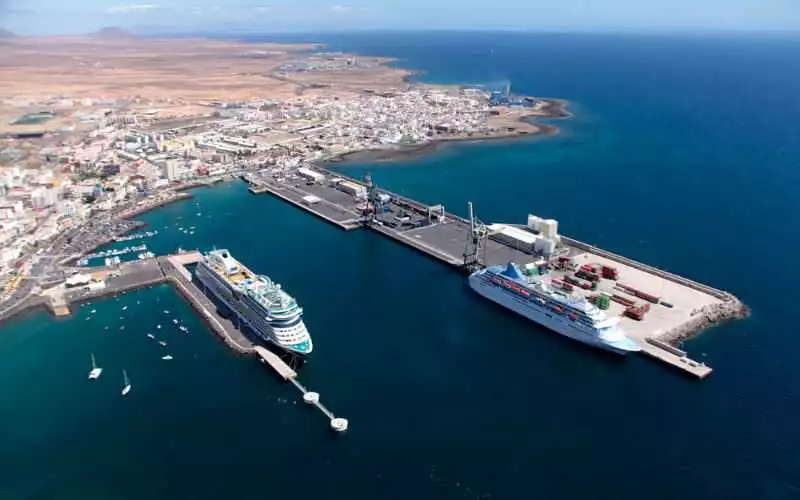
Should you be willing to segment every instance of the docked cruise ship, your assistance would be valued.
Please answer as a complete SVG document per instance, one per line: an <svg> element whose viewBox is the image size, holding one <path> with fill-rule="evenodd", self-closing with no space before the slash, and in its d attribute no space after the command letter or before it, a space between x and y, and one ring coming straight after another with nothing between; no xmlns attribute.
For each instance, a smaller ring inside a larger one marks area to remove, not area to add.
<svg viewBox="0 0 800 500"><path fill-rule="evenodd" d="M263 275L256 275L233 257L228 250L214 250L204 255L196 269L196 275L203 285L225 304L245 323L264 340L271 342L288 351L303 355L310 354L313 348L311 339L302 319L302 312L295 299L285 292L279 285Z"/></svg>
<svg viewBox="0 0 800 500"><path fill-rule="evenodd" d="M514 263L510 263L506 266L494 266L474 272L469 278L470 287L483 296L563 335L587 344L620 354L639 351L640 347L632 340L626 336L619 324L620 318L608 316L582 296L574 293L566 293L551 286L547 277L538 277L528 280Z"/></svg>

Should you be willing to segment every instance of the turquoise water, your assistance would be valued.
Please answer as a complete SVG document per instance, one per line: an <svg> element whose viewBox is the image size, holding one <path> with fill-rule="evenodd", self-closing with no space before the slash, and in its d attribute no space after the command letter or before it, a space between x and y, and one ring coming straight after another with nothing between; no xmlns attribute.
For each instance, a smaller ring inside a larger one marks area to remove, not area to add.
<svg viewBox="0 0 800 500"><path fill-rule="evenodd" d="M162 286L79 308L74 318L58 321L33 313L0 329L0 498L149 498L498 498L664 498L787 499L800 495L798 411L800 379L794 311L800 274L795 264L799 145L794 124L800 110L800 42L781 38L654 38L477 34L327 36L335 48L400 57L400 64L428 71L425 80L475 83L510 78L519 92L568 98L576 117L559 123L561 135L545 139L452 146L411 162L340 166L352 176L369 169L380 185L463 213L470 198L484 220L524 221L528 212L560 219L562 232L732 291L754 308L752 319L717 328L688 343L688 349L717 370L701 384L639 357L618 359L551 334L476 297L456 272L370 232L343 232L269 196L251 196L240 181L194 191L196 199L168 206L141 217L161 234L145 241L156 254L182 248L225 246L254 269L272 276L301 302L316 349L299 376L336 413L352 421L347 435L333 436L321 414L301 404L298 392L252 361L234 355L205 328L169 287ZM174 361L161 361L164 349L145 337L160 323ZM86 381L91 351L105 371L97 382ZM122 368L128 370L134 389L126 399L119 395ZM163 308L191 329L186 337L170 324ZM196 224L193 237L176 231Z"/></svg>

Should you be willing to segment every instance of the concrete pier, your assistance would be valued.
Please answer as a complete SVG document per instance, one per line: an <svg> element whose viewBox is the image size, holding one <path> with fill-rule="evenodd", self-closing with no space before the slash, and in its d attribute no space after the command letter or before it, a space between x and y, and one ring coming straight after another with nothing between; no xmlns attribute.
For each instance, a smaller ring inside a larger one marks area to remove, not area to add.
<svg viewBox="0 0 800 500"><path fill-rule="evenodd" d="M254 351L262 363L271 367L280 377L289 382L297 388L303 396L309 392L297 379L297 373L275 354L263 347L259 346L255 346ZM329 422L333 422L337 417L325 406L317 399L310 403L327 417Z"/></svg>
<svg viewBox="0 0 800 500"><path fill-rule="evenodd" d="M193 281L190 274L185 266L199 261L201 257L200 252L192 252L171 256L157 258L165 276L176 289L199 314L206 324L229 346L236 351L243 354L250 354L254 352L255 346L237 327L232 321L219 315L216 305L202 291Z"/></svg>
<svg viewBox="0 0 800 500"><path fill-rule="evenodd" d="M318 400L311 403L314 406L320 411L331 421L332 421L336 418L334 414ZM294 378L291 378L290 381L304 396L309 391Z"/></svg>
<svg viewBox="0 0 800 500"><path fill-rule="evenodd" d="M249 176L244 179L251 184L251 193L268 192L345 229L362 226L401 243L441 262L466 272L474 268L515 263L522 266L536 260L531 253L490 238L485 238L477 263L467 265L465 255L471 235L469 221L450 212L432 214L435 208L380 188L377 193L388 195L390 201L382 206L384 211L372 217L361 217L363 202L327 183L332 178L344 179L363 186L358 180L321 168L315 169L326 177L324 182L312 183L293 177L280 181ZM643 320L639 321L624 316L625 307L613 302L608 314L620 317L622 326L630 337L637 342L645 355L698 378L704 378L712 372L711 368L688 357L686 353L675 347L679 342L716 323L744 316L747 309L731 294L561 235L563 244L572 259L580 264L611 264L621 272L619 282L667 300L672 306L654 305ZM624 294L613 288L615 283L606 283L595 293ZM309 197L318 200L312 207L302 201ZM575 290L588 296L583 290Z"/></svg>
<svg viewBox="0 0 800 500"><path fill-rule="evenodd" d="M312 203L308 202L305 198L314 196L312 186L304 186L306 190L291 184L277 184L267 180L263 180L251 186L248 191L255 194L269 193L338 227L344 230L352 230L361 226L361 220L359 212L353 207L346 207L325 198L317 197L319 201Z"/></svg>
<svg viewBox="0 0 800 500"><path fill-rule="evenodd" d="M308 391L297 379L297 373L277 355L264 347L251 342L231 320L222 317L218 314L216 306L203 292L201 283L195 284L185 266L191 264L199 262L201 255L197 252L187 253L157 258L160 264L165 276L201 316L211 329L225 341L232 348L241 354L255 355L265 366L269 366L273 371L285 381L289 381L305 395ZM331 422L337 417L317 400L314 404Z"/></svg>

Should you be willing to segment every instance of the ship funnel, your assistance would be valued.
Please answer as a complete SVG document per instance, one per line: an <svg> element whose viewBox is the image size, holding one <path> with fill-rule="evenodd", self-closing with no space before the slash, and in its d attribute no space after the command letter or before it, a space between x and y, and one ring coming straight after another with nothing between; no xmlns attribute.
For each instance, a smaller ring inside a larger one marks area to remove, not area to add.
<svg viewBox="0 0 800 500"><path fill-rule="evenodd" d="M501 274L505 276L514 280L524 280L524 277L517 267L513 262L509 262L505 270Z"/></svg>

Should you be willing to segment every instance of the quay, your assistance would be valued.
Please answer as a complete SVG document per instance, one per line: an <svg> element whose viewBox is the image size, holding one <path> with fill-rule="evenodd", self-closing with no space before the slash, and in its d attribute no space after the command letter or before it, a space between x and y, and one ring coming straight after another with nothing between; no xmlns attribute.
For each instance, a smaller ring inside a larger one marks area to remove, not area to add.
<svg viewBox="0 0 800 500"><path fill-rule="evenodd" d="M234 350L243 354L253 354L265 365L269 367L285 381L289 381L302 392L305 401L310 402L305 397L309 392L297 380L297 373L277 355L264 347L251 342L243 333L236 315L237 324L219 314L217 307L202 290L202 283L195 284L190 272L186 269L186 265L195 264L201 260L200 252L185 253L158 258L158 262L165 275L188 302L194 307L211 329L215 332ZM318 401L318 395L312 403L329 419L330 427L336 431L347 430L347 420L337 417Z"/></svg>
<svg viewBox="0 0 800 500"><path fill-rule="evenodd" d="M369 175L360 181L316 165L313 170L305 168L280 179L252 174L243 175L253 194L268 193L278 197L345 230L362 227L392 239L417 251L466 273L487 267L514 263L521 267L532 264L539 258L535 252L516 241L510 241L496 228L501 226L533 238L537 235L524 224L484 224L474 217L470 203L470 218L465 218L446 211L442 205L428 205L375 186ZM618 279L601 284L596 292L619 298L623 304L636 303L649 309L645 317L638 319L628 317L628 306L612 301L607 312L610 316L619 316L626 332L639 346L644 355L700 379L707 377L712 371L711 367L690 358L687 352L678 347L679 343L704 329L724 321L746 316L747 308L731 294L564 236L559 234L560 252L577 266L593 265L614 267L618 272ZM557 280L564 279L569 273L554 270L550 275ZM640 297L660 298L653 305ZM596 298L580 289L574 289L588 298ZM341 180L346 180L347 190L340 189ZM643 295L636 295L631 290L641 291Z"/></svg>
<svg viewBox="0 0 800 500"><path fill-rule="evenodd" d="M338 201L319 197L312 194L313 186L307 186L304 190L286 183L282 185L265 180L263 181L253 181L249 191L254 194L269 193L301 209L313 214L334 225L345 230L351 230L361 227L361 214L357 211L342 204L348 196L344 193L339 193L343 199Z"/></svg>

